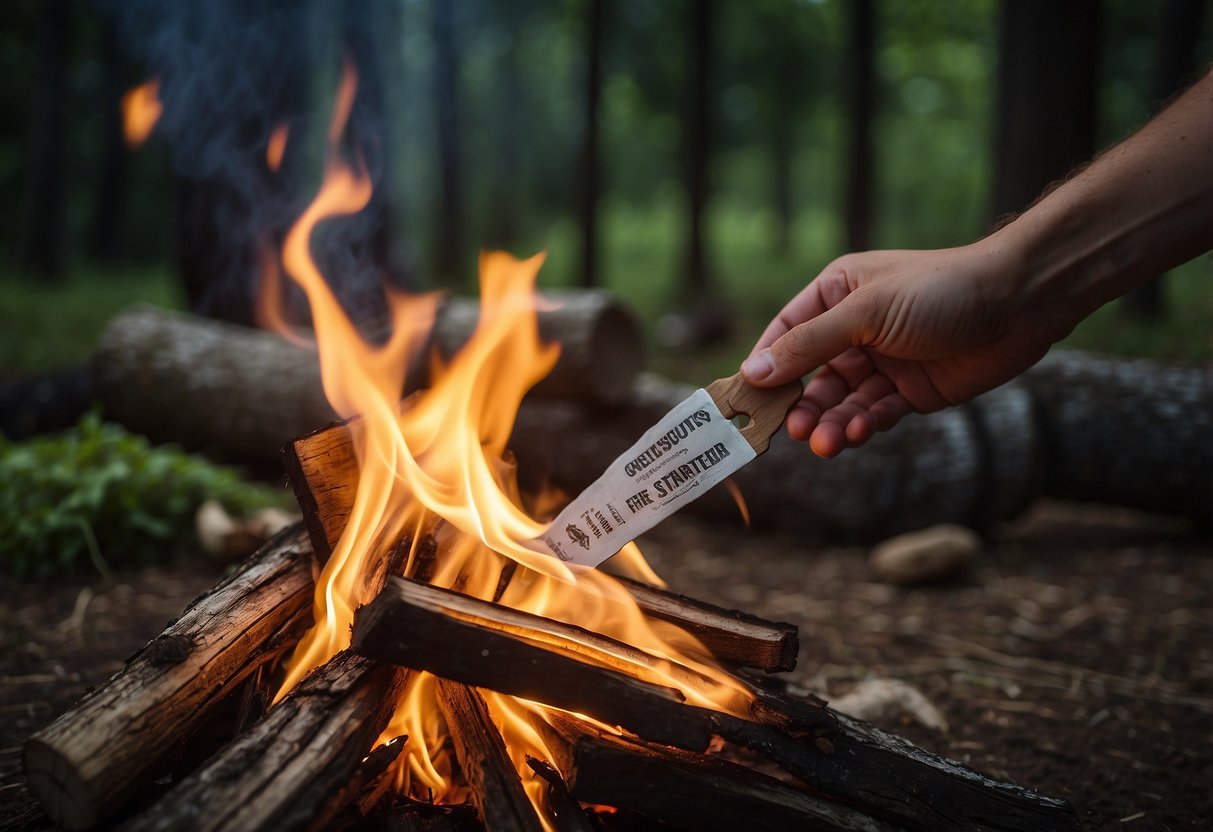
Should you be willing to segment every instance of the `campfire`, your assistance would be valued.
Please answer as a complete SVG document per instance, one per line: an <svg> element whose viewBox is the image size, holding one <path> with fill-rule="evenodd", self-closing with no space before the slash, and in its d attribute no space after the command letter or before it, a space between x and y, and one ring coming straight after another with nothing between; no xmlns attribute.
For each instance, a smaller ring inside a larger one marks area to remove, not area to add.
<svg viewBox="0 0 1213 832"><path fill-rule="evenodd" d="M792 694L770 674L793 669L799 647L796 629L669 593L633 543L613 558L610 571L571 569L535 543L562 502L557 492L523 493L507 442L522 398L554 366L560 346L541 340L536 315L546 304L534 292L542 256L520 261L499 252L482 256L479 319L468 343L449 360L431 356L426 389L404 396L435 318L436 298L390 295L391 329L386 341L368 341L344 311L308 251L314 228L327 218L361 211L372 192L360 164L336 149L354 90L349 77L339 97L326 176L319 193L286 238L279 271L268 270L263 319L288 330L274 304L287 278L307 294L325 392L343 421L296 440L285 451L286 469L306 519L271 542L131 659L124 670L31 740L24 757L31 790L57 824L84 829L120 816L127 829L485 828L490 830L628 828L640 817L687 829L1073 829L1078 825L1068 804L978 774L833 710L813 696Z"/></svg>

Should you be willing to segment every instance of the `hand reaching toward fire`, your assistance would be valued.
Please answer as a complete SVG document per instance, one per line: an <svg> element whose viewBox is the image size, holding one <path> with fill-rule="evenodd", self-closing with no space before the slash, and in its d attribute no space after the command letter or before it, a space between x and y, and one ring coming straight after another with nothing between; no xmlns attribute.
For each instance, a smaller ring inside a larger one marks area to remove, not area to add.
<svg viewBox="0 0 1213 832"><path fill-rule="evenodd" d="M1208 74L1136 134L1110 150L996 233L965 247L934 251L880 251L846 255L830 264L775 316L742 366L743 378L759 387L775 386L817 370L786 420L789 434L826 458L865 443L878 431L890 429L910 412L930 412L966 401L1022 373L1095 308L1213 246L1213 75Z"/></svg>
<svg viewBox="0 0 1213 832"><path fill-rule="evenodd" d="M742 368L746 381L761 386L781 384L820 366L786 420L789 434L826 458L867 442L875 432L889 429L910 412L930 412L965 401L1014 377L1040 359L1054 341L1068 333L1074 322L1063 316L1020 314L994 290L998 276L991 257L977 244L966 248L940 251L887 251L848 255L835 261L786 305L769 325Z"/></svg>

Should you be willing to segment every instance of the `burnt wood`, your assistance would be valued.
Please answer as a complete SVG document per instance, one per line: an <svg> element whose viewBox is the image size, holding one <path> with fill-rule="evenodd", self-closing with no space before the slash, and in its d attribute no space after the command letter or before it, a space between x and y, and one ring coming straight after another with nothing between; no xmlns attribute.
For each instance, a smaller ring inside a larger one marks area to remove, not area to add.
<svg viewBox="0 0 1213 832"><path fill-rule="evenodd" d="M508 755L504 741L492 720L485 702L478 692L466 685L446 679L438 679L437 700L445 718L462 774L471 789L473 801L487 832L543 832L543 826L525 792L518 773Z"/></svg>
<svg viewBox="0 0 1213 832"><path fill-rule="evenodd" d="M568 715L550 714L553 729L544 735L570 795L576 800L625 808L676 826L708 831L733 832L738 829L779 831L793 829L882 832L892 832L897 828L842 804L832 803L774 778L713 755L699 754L644 742L634 738L612 735Z"/></svg>
<svg viewBox="0 0 1213 832"><path fill-rule="evenodd" d="M534 700L620 726L644 739L698 752L706 749L705 721L711 733L760 752L824 795L902 828L926 831L979 829L1021 832L1077 829L1077 821L1070 804L991 779L826 707L820 700L796 698L752 686L739 679L743 689L727 713L679 703L680 693L629 678L644 664L636 649L567 624L520 612L446 590L392 578L378 598L355 616L353 650L384 660L428 670L440 676ZM684 669L673 674L694 682L695 671Z"/></svg>
<svg viewBox="0 0 1213 832"><path fill-rule="evenodd" d="M622 662L606 660L594 646L608 643L622 652L636 652L633 648L576 627L500 606L452 591L391 577L376 600L356 612L351 649L363 655L431 672L442 677L591 715L609 724L619 724L646 738L694 750L706 749L710 734L709 713L683 707L683 695L675 689L642 681L618 669ZM598 665L578 658L578 654L604 658Z"/></svg>
<svg viewBox="0 0 1213 832"><path fill-rule="evenodd" d="M293 646L311 621L313 582L312 552L308 537L298 524L273 539L209 593L196 600L175 623L128 660L124 668L26 743L23 761L29 790L56 824L71 830L93 826L114 812L135 791L160 775L194 732L204 726L230 694L239 695L246 678Z"/></svg>
<svg viewBox="0 0 1213 832"><path fill-rule="evenodd" d="M358 795L347 787L388 722L406 683L409 671L343 652L312 672L258 724L224 748L197 771L180 782L153 807L123 828L127 832L191 830L296 830L312 828L318 819L332 818Z"/></svg>

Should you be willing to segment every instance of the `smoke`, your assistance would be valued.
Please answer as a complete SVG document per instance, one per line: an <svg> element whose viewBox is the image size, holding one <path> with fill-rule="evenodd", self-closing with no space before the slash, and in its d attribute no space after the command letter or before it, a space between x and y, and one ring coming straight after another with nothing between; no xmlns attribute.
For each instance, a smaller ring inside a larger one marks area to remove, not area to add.
<svg viewBox="0 0 1213 832"><path fill-rule="evenodd" d="M260 270L259 250L269 245L278 251L287 230L313 196L322 172L325 131L342 62L347 56L359 71L359 89L347 131L347 151L361 156L372 179L376 197L360 215L325 222L313 243L313 254L349 312L362 320L382 309L382 282L403 283L399 270L392 267L387 186L389 131L381 90L381 33L392 31L396 12L390 2L249 2L245 0L208 0L202 3L173 0L101 0L118 22L127 51L159 80L163 111L156 138L167 147L178 179L178 259L191 305L201 313L249 323ZM271 134L283 123L290 128L281 167L273 171L265 158Z"/></svg>

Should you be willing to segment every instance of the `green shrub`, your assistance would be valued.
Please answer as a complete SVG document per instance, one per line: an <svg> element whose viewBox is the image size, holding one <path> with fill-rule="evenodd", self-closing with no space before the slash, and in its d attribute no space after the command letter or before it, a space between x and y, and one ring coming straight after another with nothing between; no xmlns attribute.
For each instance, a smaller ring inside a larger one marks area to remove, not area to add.
<svg viewBox="0 0 1213 832"><path fill-rule="evenodd" d="M60 435L13 443L0 436L0 573L36 579L74 571L89 562L105 576L115 567L163 562L196 544L192 520L200 502L213 497L235 513L285 502L283 492L243 481L235 469L221 467L171 446L152 446L142 437L133 435L91 412L73 430Z"/></svg>

